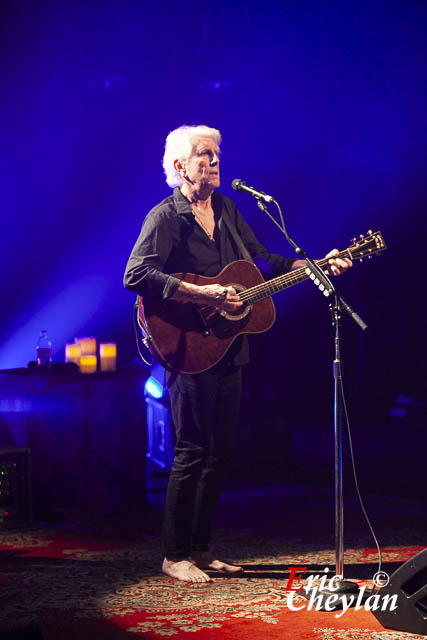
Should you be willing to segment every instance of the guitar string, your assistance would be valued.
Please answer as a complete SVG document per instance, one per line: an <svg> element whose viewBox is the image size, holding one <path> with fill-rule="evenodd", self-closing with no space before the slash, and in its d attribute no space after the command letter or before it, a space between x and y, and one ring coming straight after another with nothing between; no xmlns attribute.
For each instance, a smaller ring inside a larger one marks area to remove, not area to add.
<svg viewBox="0 0 427 640"><path fill-rule="evenodd" d="M273 294L300 282L304 281L310 277L306 272L307 267L300 267L299 269L277 277L272 280L254 286L238 294L241 301L245 302L252 300L254 302L269 297ZM210 320L218 319L221 315L219 311L212 312L212 306L203 306L200 311L212 314ZM337 254L334 258L348 257L351 259L357 259L358 255L353 257L349 248ZM322 268L328 266L330 258L323 258L315 263ZM381 250L377 244L377 253ZM285 288L282 284L287 281ZM279 287L276 291L274 290L277 286ZM259 294L261 294L261 298L258 298Z"/></svg>
<svg viewBox="0 0 427 640"><path fill-rule="evenodd" d="M285 283L287 287L309 278L306 272L307 267L302 267L290 273L281 275L274 279L255 286L239 294L240 300L245 301L260 294L264 294L268 297L270 289L275 294L274 287L279 287L278 291L282 288ZM328 259L321 259L316 264L322 268L328 264ZM345 252L343 252L336 257L342 257Z"/></svg>
<svg viewBox="0 0 427 640"><path fill-rule="evenodd" d="M239 296L242 301L247 301L252 298L256 298L260 293L264 297L268 297L271 293L275 293L307 279L310 277L306 272L307 267L302 267L294 271L277 277L272 280L254 286L240 293ZM349 257L351 260L357 258L358 256L353 257L349 248L338 254L335 258ZM315 262L316 264L322 268L328 265L329 258L325 258ZM376 251L379 251L378 246Z"/></svg>
<svg viewBox="0 0 427 640"><path fill-rule="evenodd" d="M282 281L288 279L290 283L286 286L290 286L309 277L305 272L306 267L301 267L293 272L280 276L274 279L274 282ZM239 294L239 298L243 301L249 300L254 297L254 291L257 290L257 293L263 293L269 289L268 285L273 281L268 281L255 286ZM202 313L207 313L212 312L212 306L205 305L200 309ZM322 267L327 265L329 259L323 259L317 262L317 264ZM209 320L217 319L221 315L219 311L215 311ZM341 256L346 252L343 252L339 255ZM269 296L268 291L265 297ZM288 277L292 275L292 278Z"/></svg>
<svg viewBox="0 0 427 640"><path fill-rule="evenodd" d="M238 294L241 301L246 302L251 300L256 303L257 299L262 299L305 280L311 276L305 272L308 267L300 267L299 269L277 277L269 281L258 284ZM349 247L333 258L348 257L353 260L360 256L353 256ZM330 258L323 258L315 263L321 268L327 267ZM378 253L381 249L377 243L376 249ZM219 315L219 312L215 312L212 317ZM205 309L213 308L208 306Z"/></svg>

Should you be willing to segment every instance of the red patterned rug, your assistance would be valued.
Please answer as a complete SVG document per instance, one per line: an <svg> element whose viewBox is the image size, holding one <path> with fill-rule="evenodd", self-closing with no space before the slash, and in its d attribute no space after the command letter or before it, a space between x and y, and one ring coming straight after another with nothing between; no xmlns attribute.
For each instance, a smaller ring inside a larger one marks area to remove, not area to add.
<svg viewBox="0 0 427 640"><path fill-rule="evenodd" d="M32 624L40 626L43 640L148 638L154 640L170 637L179 640L289 639L302 640L419 640L422 636L384 629L371 612L364 609L333 612L308 610L306 600L296 595L291 602L296 611L289 608L287 585L290 567L306 567L308 572L321 574L326 566L334 568L335 554L329 535L323 532L321 523L302 535L274 533L270 522L265 535L260 534L261 525L249 530L242 527L222 528L216 534L215 549L221 557L230 558L244 565L245 573L236 578L220 577L210 584L184 584L159 574L160 555L158 533L160 512L153 510L148 514L115 518L100 518L83 521L69 520L55 526L41 526L29 531L0 532L1 591L0 630L17 628ZM350 535L351 540L345 550L346 578L372 586L372 577L376 570L377 554L370 541L359 533ZM413 527L391 533L383 550L384 569L390 573L423 548L423 532ZM405 503L401 517L408 523L408 509L416 521L422 505ZM229 516L226 503L221 517ZM235 498L227 506L233 512Z"/></svg>

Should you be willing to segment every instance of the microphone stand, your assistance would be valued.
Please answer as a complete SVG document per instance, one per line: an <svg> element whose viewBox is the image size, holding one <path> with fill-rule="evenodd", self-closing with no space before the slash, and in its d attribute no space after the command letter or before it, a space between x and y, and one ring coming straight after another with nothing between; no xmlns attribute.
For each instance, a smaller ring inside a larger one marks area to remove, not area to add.
<svg viewBox="0 0 427 640"><path fill-rule="evenodd" d="M360 591L357 583L345 580L344 575L343 481L342 458L342 412L343 407L342 384L343 373L341 357L341 317L343 308L352 317L362 330L367 330L367 325L342 297L327 275L294 241L289 235L286 229L281 209L276 199L272 199L279 212L281 224L270 214L265 203L260 198L256 198L258 207L268 215L282 232L299 257L305 260L307 264L306 272L326 297L333 295L333 301L329 306L332 318L332 325L335 329L333 370L334 384L334 449L335 487L335 514L336 572L332 588L323 587L319 588L303 589L298 593L308 600L313 596L323 595L320 605L316 605L317 610L333 610L343 608L343 599L348 595L352 598L350 606L354 605L358 599L355 595Z"/></svg>

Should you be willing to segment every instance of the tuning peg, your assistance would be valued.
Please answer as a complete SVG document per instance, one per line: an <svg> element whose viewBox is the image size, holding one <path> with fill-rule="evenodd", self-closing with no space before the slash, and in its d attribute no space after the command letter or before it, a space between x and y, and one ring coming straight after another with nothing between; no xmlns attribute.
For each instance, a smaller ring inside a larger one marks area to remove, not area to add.
<svg viewBox="0 0 427 640"><path fill-rule="evenodd" d="M360 239L363 240L364 239L364 235L362 234L360 234Z"/></svg>
<svg viewBox="0 0 427 640"><path fill-rule="evenodd" d="M372 230L368 230L368 235L373 235L373 231Z"/></svg>
<svg viewBox="0 0 427 640"><path fill-rule="evenodd" d="M356 243L357 239L356 241L356 237L352 237L354 238L351 238L351 242L354 243Z"/></svg>

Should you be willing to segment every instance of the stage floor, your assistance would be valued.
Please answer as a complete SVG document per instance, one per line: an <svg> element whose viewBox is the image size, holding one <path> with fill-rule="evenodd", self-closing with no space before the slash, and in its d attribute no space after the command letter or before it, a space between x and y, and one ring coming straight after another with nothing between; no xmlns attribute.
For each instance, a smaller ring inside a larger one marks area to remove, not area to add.
<svg viewBox="0 0 427 640"><path fill-rule="evenodd" d="M291 567L306 567L306 574L322 573L327 566L333 574L335 563L334 521L334 496L331 490L307 484L288 483L279 485L246 485L227 490L223 495L218 510L213 548L220 557L242 563L246 572L234 578L219 576L210 584L191 584L179 583L159 573L161 558L160 546L161 508L151 504L139 512L96 517L85 511L57 510L56 521L34 523L30 529L0 532L2 606L0 610L0 630L19 628L32 624L39 628L44 640L79 640L148 638L152 640L164 638L206 640L266 639L327 640L413 640L422 636L384 629L371 611L350 609L340 616L333 612L307 610L307 602L296 596L293 611L289 605L287 586ZM427 529L427 504L420 501L371 495L366 498L366 506L383 551L383 570L390 574L425 547L425 533ZM377 567L376 549L357 503L353 497L345 500L345 577L370 586Z"/></svg>

